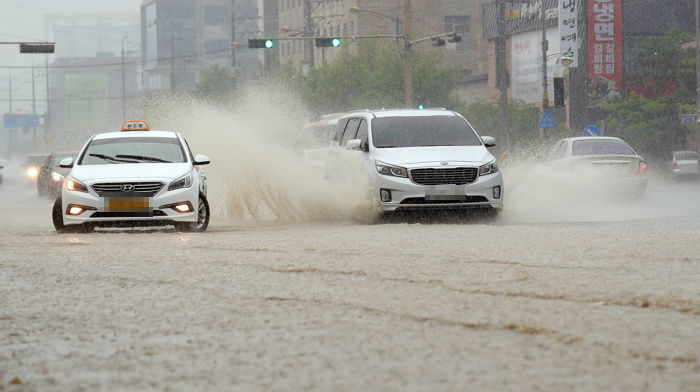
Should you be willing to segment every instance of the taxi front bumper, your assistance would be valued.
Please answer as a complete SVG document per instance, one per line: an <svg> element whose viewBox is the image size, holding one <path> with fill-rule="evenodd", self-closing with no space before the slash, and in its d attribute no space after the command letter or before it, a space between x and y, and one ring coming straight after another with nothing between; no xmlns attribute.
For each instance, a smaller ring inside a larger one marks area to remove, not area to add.
<svg viewBox="0 0 700 392"><path fill-rule="evenodd" d="M99 195L88 185L88 192L62 190L62 206L64 225L92 223L96 225L129 221L146 223L150 221L154 223L183 222L196 222L199 196L199 189L194 186L168 191L166 185L152 197L142 198L136 203L129 203L130 196L121 197L117 194L104 197ZM190 209L186 212L179 212L174 206L189 203ZM75 215L69 214L70 207L80 207L83 211ZM115 202L110 203L110 198L118 197L121 203L116 203L120 208L115 208ZM139 207L129 207L133 204Z"/></svg>

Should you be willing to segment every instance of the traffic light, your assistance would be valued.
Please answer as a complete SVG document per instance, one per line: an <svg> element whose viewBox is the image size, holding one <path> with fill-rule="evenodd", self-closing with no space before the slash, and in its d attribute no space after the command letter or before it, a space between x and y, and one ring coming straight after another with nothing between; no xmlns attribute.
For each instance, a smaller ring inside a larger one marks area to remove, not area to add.
<svg viewBox="0 0 700 392"><path fill-rule="evenodd" d="M315 46L318 47L337 47L341 46L342 42L342 38L316 38L315 41Z"/></svg>
<svg viewBox="0 0 700 392"><path fill-rule="evenodd" d="M565 95L564 82L564 78L560 77L553 78L554 96L554 101L555 107L565 107Z"/></svg>
<svg viewBox="0 0 700 392"><path fill-rule="evenodd" d="M269 49L273 48L276 44L275 40L271 39L249 39L248 42L248 47L251 48L262 48Z"/></svg>
<svg viewBox="0 0 700 392"><path fill-rule="evenodd" d="M435 37L431 39L432 41L432 45L435 46L444 46L446 42L442 37Z"/></svg>
<svg viewBox="0 0 700 392"><path fill-rule="evenodd" d="M456 33L454 33L446 38L449 43L455 43L460 42L462 41L462 37Z"/></svg>
<svg viewBox="0 0 700 392"><path fill-rule="evenodd" d="M421 96L417 96L416 99L415 107L420 110L425 109L425 97Z"/></svg>
<svg viewBox="0 0 700 392"><path fill-rule="evenodd" d="M52 43L48 44L23 43L22 43L20 45L20 53L32 53L49 54L55 52L55 44Z"/></svg>

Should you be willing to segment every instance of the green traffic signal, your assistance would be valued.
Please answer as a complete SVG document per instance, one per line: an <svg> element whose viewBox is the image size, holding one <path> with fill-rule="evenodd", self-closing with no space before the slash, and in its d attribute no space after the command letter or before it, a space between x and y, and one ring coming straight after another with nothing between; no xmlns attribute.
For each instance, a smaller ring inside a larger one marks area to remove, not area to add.
<svg viewBox="0 0 700 392"><path fill-rule="evenodd" d="M329 38L323 37L325 38L315 38L315 46L318 47L340 47L342 43L342 39L340 38Z"/></svg>
<svg viewBox="0 0 700 392"><path fill-rule="evenodd" d="M331 45L334 47L338 47L342 44L342 40L339 38L332 38L331 41Z"/></svg>
<svg viewBox="0 0 700 392"><path fill-rule="evenodd" d="M267 48L269 49L274 47L275 45L275 41L270 39L266 40L265 40L264 44L265 48Z"/></svg>
<svg viewBox="0 0 700 392"><path fill-rule="evenodd" d="M423 110L425 108L423 104L418 104L417 108L421 110Z"/></svg>

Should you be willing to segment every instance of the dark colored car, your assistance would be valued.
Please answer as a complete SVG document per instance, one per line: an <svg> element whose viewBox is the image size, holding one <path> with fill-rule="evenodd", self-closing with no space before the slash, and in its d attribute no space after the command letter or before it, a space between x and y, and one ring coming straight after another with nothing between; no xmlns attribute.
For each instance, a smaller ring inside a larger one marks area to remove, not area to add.
<svg viewBox="0 0 700 392"><path fill-rule="evenodd" d="M70 169L65 169L60 167L59 164L63 159L70 157L76 158L79 152L56 152L48 155L41 166L37 178L37 187L39 196L46 196L52 198L57 198L61 193L61 187L66 175L69 173Z"/></svg>

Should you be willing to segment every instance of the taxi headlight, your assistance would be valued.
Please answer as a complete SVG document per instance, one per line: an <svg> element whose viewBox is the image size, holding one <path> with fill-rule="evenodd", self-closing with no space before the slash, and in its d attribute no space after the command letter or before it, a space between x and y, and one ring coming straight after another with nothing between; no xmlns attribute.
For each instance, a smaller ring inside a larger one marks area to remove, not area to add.
<svg viewBox="0 0 700 392"><path fill-rule="evenodd" d="M185 175L170 183L168 187L168 191L169 191L182 188L187 188L191 186L192 184L192 175L193 174L189 173Z"/></svg>
<svg viewBox="0 0 700 392"><path fill-rule="evenodd" d="M401 177L408 177L407 169L406 168L390 165L380 161L375 161L376 169L380 174L388 176Z"/></svg>
<svg viewBox="0 0 700 392"><path fill-rule="evenodd" d="M75 179L69 176L66 180L65 182L65 186L66 190L71 191L88 192L87 187L83 184Z"/></svg>
<svg viewBox="0 0 700 392"><path fill-rule="evenodd" d="M51 178L56 182L60 182L64 180L65 179L63 175L54 171L54 172L51 173Z"/></svg>
<svg viewBox="0 0 700 392"><path fill-rule="evenodd" d="M498 167L495 162L491 162L491 163L484 165L480 166L479 171L479 175L481 176L491 174L498 172Z"/></svg>

